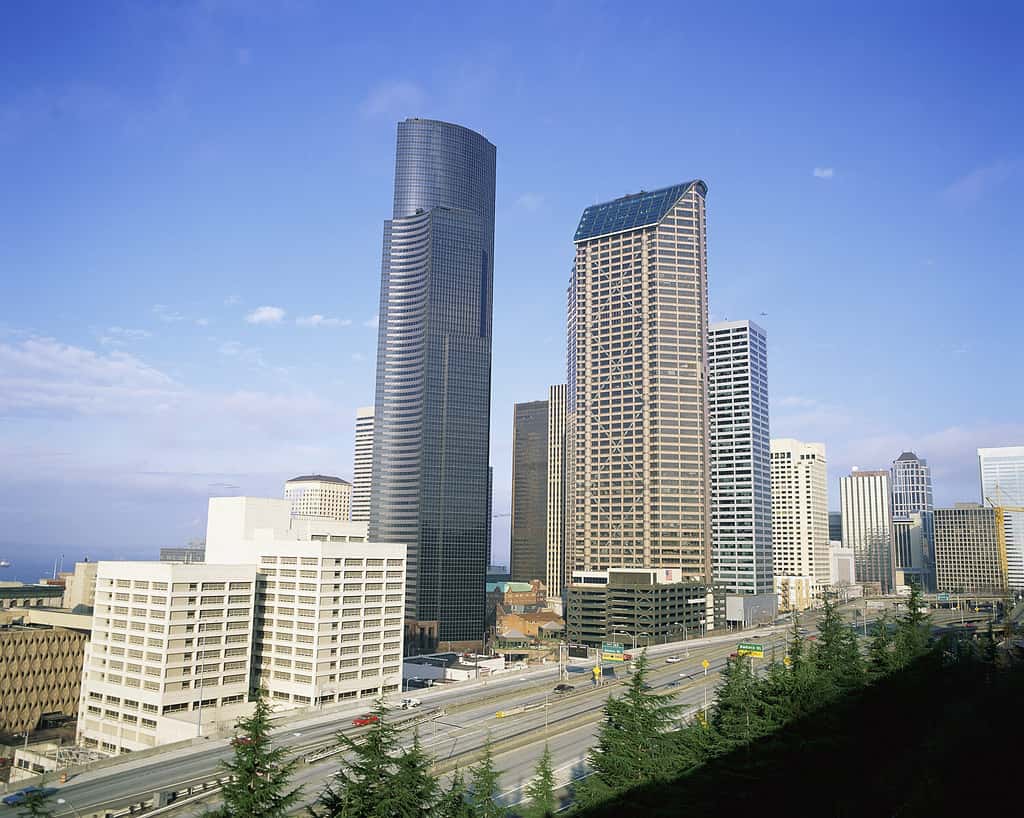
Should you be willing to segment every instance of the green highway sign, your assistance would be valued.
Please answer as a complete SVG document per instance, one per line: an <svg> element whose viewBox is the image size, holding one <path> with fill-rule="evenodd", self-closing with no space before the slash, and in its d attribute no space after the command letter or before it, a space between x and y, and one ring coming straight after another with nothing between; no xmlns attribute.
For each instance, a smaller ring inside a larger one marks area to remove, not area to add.
<svg viewBox="0 0 1024 818"><path fill-rule="evenodd" d="M750 656L756 658L764 658L764 648L763 644L757 643L739 643L737 650L738 655L743 656Z"/></svg>
<svg viewBox="0 0 1024 818"><path fill-rule="evenodd" d="M601 660L605 661L620 662L624 661L624 645L620 643L602 643L601 652Z"/></svg>
<svg viewBox="0 0 1024 818"><path fill-rule="evenodd" d="M937 602L950 602L950 595L947 593L940 593L936 595Z"/></svg>

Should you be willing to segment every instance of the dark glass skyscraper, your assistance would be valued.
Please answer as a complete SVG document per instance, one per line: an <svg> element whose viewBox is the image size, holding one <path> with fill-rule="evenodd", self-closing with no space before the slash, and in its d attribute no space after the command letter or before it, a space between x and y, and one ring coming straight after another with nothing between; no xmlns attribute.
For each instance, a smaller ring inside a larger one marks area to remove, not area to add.
<svg viewBox="0 0 1024 818"><path fill-rule="evenodd" d="M418 644L409 644L411 650L431 648L431 642L479 642L484 635L484 588L489 545L487 539L492 296L496 149L486 138L457 124L412 118L398 124L393 219L385 221L380 302L372 482L369 532L371 540L408 544L406 616L420 623Z"/></svg>

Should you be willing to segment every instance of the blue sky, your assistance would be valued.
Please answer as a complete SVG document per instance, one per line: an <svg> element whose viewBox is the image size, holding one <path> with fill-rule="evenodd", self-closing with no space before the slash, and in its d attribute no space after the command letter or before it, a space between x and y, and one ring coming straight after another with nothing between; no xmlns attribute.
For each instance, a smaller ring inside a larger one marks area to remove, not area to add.
<svg viewBox="0 0 1024 818"><path fill-rule="evenodd" d="M576 222L587 204L700 176L708 182L710 296L713 317L758 319L768 330L773 435L825 441L832 471L831 506L838 506L835 478L853 465L879 468L910 447L932 462L938 502L978 498L975 447L1024 443L1020 320L1024 247L1022 112L1024 14L1018 4L770 4L644 4L642 13L616 3L354 4L212 1L200 3L33 3L8 6L0 37L0 179L0 543L80 546L91 554L139 554L201 534L209 493L279 494L283 478L311 470L350 476L354 408L372 402L382 221L390 215L395 123L410 114L456 121L483 132L498 148L492 452L498 512L508 510L512 403L545 397L547 384L564 380L564 296ZM495 553L507 552L507 519L495 525Z"/></svg>

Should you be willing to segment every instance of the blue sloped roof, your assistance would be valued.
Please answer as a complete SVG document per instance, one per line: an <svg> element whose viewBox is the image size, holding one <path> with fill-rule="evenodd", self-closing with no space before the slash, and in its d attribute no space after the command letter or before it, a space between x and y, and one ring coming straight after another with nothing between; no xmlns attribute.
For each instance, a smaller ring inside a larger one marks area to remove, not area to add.
<svg viewBox="0 0 1024 818"><path fill-rule="evenodd" d="M584 211L574 237L574 242L608 234L653 225L660 221L674 204L693 187L697 185L702 197L707 195L707 186L702 180L694 180L655 191L642 192L588 207Z"/></svg>

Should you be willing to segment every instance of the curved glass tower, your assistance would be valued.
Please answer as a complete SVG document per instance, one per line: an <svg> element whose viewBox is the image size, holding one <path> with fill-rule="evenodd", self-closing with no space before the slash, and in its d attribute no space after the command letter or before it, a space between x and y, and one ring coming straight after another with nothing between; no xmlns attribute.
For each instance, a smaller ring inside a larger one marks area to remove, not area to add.
<svg viewBox="0 0 1024 818"><path fill-rule="evenodd" d="M495 174L496 148L482 136L462 126L432 120L408 119L398 125L393 218L384 225L369 539L408 544L406 617L419 623L417 638L406 637L409 652L434 649L439 642L479 642L484 636L484 590L488 552L488 485Z"/></svg>

